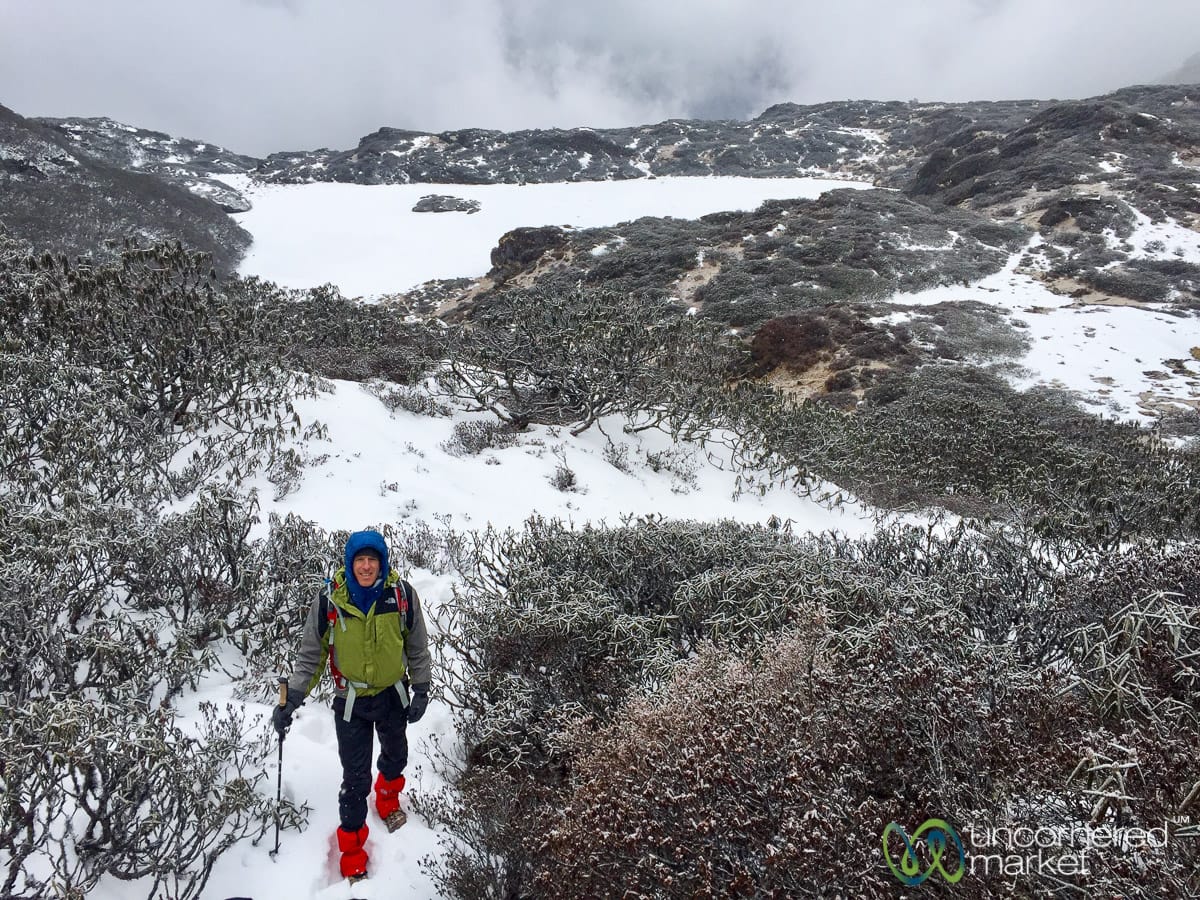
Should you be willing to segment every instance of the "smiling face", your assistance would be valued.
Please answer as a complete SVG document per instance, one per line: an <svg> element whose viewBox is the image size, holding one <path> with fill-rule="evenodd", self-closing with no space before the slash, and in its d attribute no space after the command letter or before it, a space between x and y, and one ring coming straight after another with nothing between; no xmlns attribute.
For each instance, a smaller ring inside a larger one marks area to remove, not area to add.
<svg viewBox="0 0 1200 900"><path fill-rule="evenodd" d="M360 587L371 587L379 577L381 565L379 557L371 552L361 552L355 556L352 562L353 574Z"/></svg>

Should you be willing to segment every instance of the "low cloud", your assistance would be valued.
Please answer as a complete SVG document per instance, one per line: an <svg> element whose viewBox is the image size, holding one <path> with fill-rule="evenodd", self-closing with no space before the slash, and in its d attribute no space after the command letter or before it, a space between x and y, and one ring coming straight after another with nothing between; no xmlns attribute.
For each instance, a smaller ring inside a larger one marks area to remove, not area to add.
<svg viewBox="0 0 1200 900"><path fill-rule="evenodd" d="M353 146L362 135L384 125L422 130L635 125L672 117L747 118L773 103L861 99L944 100L1081 97L1159 78L1200 49L1200 5L1188 0L1130 4L1122 0L930 0L921 4L881 4L872 0L846 0L838 4L800 0L610 0L598 6L543 0L444 0L437 4L403 4L388 0L211 0L204 4L163 3L159 0L0 0L0 102L25 115L101 115L262 155L276 150Z"/></svg>

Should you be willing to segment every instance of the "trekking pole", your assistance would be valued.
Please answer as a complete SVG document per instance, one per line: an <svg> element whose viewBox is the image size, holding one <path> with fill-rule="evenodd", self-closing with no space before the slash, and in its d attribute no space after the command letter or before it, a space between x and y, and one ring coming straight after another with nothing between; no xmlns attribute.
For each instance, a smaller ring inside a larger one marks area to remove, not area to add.
<svg viewBox="0 0 1200 900"><path fill-rule="evenodd" d="M280 733L279 737L278 752L277 793L275 812L275 840L274 849L270 851L269 856L273 858L277 855L279 848L280 809L282 797L282 771L284 734ZM282 707L286 706L288 681L286 677L278 677L279 696L278 705Z"/></svg>

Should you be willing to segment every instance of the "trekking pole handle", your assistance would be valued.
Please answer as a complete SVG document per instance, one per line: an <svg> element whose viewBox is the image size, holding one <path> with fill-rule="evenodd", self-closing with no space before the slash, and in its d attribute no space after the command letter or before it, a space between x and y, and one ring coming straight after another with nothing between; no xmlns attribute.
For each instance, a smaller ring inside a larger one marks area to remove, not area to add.
<svg viewBox="0 0 1200 900"><path fill-rule="evenodd" d="M285 706L287 702L288 684L288 679L282 676L278 678L279 697L278 704L281 707Z"/></svg>

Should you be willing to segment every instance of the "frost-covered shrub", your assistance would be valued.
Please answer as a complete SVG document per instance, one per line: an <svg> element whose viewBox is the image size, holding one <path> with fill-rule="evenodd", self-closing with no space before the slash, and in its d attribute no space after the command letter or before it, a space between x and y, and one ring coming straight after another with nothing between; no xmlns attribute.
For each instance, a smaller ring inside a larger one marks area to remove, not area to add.
<svg viewBox="0 0 1200 900"><path fill-rule="evenodd" d="M10 637L30 655L7 654L0 663L1 783L6 807L0 832L0 876L7 896L40 896L40 874L50 865L61 887L84 891L106 874L120 878L159 877L147 897L195 897L217 856L237 840L261 836L272 817L265 791L258 790L265 748L248 740L252 727L227 711L208 714L200 733L185 738L175 720L174 699L217 663L216 647L223 639L246 655L248 696L264 700L287 648L294 646L294 624L288 621L308 566L295 553L296 542L275 527L271 541L251 544L246 539L248 508L221 495L202 498L192 510L158 521L127 510L88 505L66 513L36 513L7 506L0 573L10 587L0 598ZM284 824L297 825L297 812L289 803L282 810Z"/></svg>
<svg viewBox="0 0 1200 900"><path fill-rule="evenodd" d="M1007 315L986 304L976 302L937 303L915 310L908 324L908 330L916 340L934 345L934 351L941 359L991 361L1019 357L1029 349L1030 340L1015 328ZM885 355L894 355L894 349L889 347Z"/></svg>
<svg viewBox="0 0 1200 900"><path fill-rule="evenodd" d="M274 500L278 501L292 493L298 488L302 477L303 458L295 449L290 447L283 450L272 462L267 471L267 478L276 488L274 495Z"/></svg>
<svg viewBox="0 0 1200 900"><path fill-rule="evenodd" d="M118 260L108 265L45 257L27 258L0 255L0 285L5 301L0 307L0 325L8 348L24 347L34 352L53 345L69 347L75 365L97 367L123 383L126 407L165 433L222 425L235 428L284 404L298 384L262 350L268 345L268 333L255 305L216 279L204 255L187 252L177 244L146 247L126 246Z"/></svg>
<svg viewBox="0 0 1200 900"><path fill-rule="evenodd" d="M421 387L402 386L393 388L389 383L376 379L366 382L365 389L380 400L387 409L394 412L401 409L416 415L434 417L449 417L452 412L449 407L439 401L427 390Z"/></svg>
<svg viewBox="0 0 1200 900"><path fill-rule="evenodd" d="M920 822L932 809L952 820L997 809L997 794L1057 786L1054 770L1030 772L1039 753L1068 754L1080 707L1074 699L1048 704L1040 698L1050 683L1028 673L997 670L998 654L952 637L954 625L911 610L893 615L854 636L853 649L828 647L826 627L815 610L808 625L769 642L760 658L711 648L679 670L663 697L630 704L612 726L596 731L581 726L569 737L573 771L560 813L547 818L538 833L534 880L537 897L619 897L631 893L670 896L803 896L815 885L860 896L893 896L897 882L878 862L879 838L887 821ZM933 732L939 709L955 709L954 750ZM1005 696L978 708L994 677L1005 678ZM970 896L981 896L1001 883L971 880ZM935 651L928 628L947 642ZM914 619L925 633L914 641ZM1027 739L1032 731L1040 736L1036 747Z"/></svg>
<svg viewBox="0 0 1200 900"><path fill-rule="evenodd" d="M1156 303L1165 301L1172 289L1171 285L1163 276L1150 272L1132 272L1124 267L1090 272L1085 276L1088 284L1098 291L1147 303Z"/></svg>
<svg viewBox="0 0 1200 900"><path fill-rule="evenodd" d="M1132 234L1135 223L1135 217L1131 208L1121 200L1093 197L1067 197L1055 197L1045 204L1045 211L1039 219L1039 225L1044 229L1053 227L1071 219L1082 232L1099 234L1110 231L1126 239Z"/></svg>
<svg viewBox="0 0 1200 900"><path fill-rule="evenodd" d="M1044 388L1018 392L994 375L967 367L927 366L911 374L886 379L866 392L865 402L851 417L813 403L795 406L767 395L744 393L730 416L731 427L746 438L738 450L763 476L804 485L815 473L884 507L937 505L970 515L1025 519L1050 534L1074 534L1102 545L1114 545L1128 535L1142 535L1159 539L1197 534L1200 527L1200 460L1192 452L1173 450L1138 426L1103 421L1080 409L1070 396Z"/></svg>
<svg viewBox="0 0 1200 900"><path fill-rule="evenodd" d="M599 713L635 686L631 678L662 641L682 655L712 631L714 619L732 613L718 584L699 596L691 580L709 571L723 571L748 554L770 556L766 548L787 546L780 535L768 529L744 529L731 523L704 527L686 523L647 524L615 530L586 528L574 533L561 523L533 519L523 532L484 532L475 539L476 569L465 574L465 585L448 607L453 624L439 629L448 654L488 660L504 673L506 704L525 694L524 682L538 696L556 696L569 705L581 704ZM450 664L448 673L463 704L483 715L491 704L496 683L490 676L479 682L463 682L463 673ZM559 690L538 672L572 644L575 659ZM742 611L745 619L773 618L776 602L765 596ZM535 719L521 726L543 736L547 726ZM687 602L674 597L678 590L687 590Z"/></svg>
<svg viewBox="0 0 1200 900"><path fill-rule="evenodd" d="M1157 826L1183 803L1195 779L1189 748L1200 736L1196 716L1172 713L1170 703L1195 710L1195 684L1178 678L1195 647L1183 641L1173 652L1176 668L1157 676L1173 626L1191 622L1182 612L1126 659L1123 681L1146 693L1148 704L1112 708L1087 678L1097 636L1075 623L1104 613L1080 587L1098 571L1143 571L1149 583L1169 584L1187 569L1192 551L1146 563L1145 547L1102 554L1074 540L1044 539L1029 531L893 528L868 539L793 537L784 529L644 521L616 529L569 529L534 520L519 534L485 536L478 546L478 569L449 608L455 628L443 628L446 675L465 707L461 722L467 761L458 798L429 801L425 810L453 834L456 849L435 876L473 897L506 891L527 896L726 896L738 893L791 896L818 882L837 892L892 897L897 886L878 859L880 835L889 820L914 825L936 813L953 822L1071 829L1088 822L1101 798L1100 822ZM1091 872L1072 883L1080 890L1149 897L1195 890L1195 849L1180 843L1169 856L1152 847L1093 859ZM955 888L971 897L993 896L1007 883L995 873L964 881ZM1104 619L1112 652L1132 633L1120 615ZM1033 889L1056 886L1034 876Z"/></svg>
<svg viewBox="0 0 1200 900"><path fill-rule="evenodd" d="M534 896L603 897L650 893L668 896L802 896L815 884L861 896L894 897L898 883L879 862L879 837L890 820L914 825L935 814L961 826L1023 825L1067 830L1087 824L1103 777L1136 760L1139 774L1104 786L1115 797L1123 786L1136 796L1123 819L1108 812L1100 821L1156 827L1188 788L1185 743L1173 735L1146 759L1148 744L1134 728L1100 726L1093 707L1070 688L1072 679L1061 671L1021 667L1000 645L973 642L934 604L913 598L907 607L848 631L829 634L819 616L810 627L786 633L750 659L712 648L679 670L664 696L631 703L613 723L597 731L581 722L567 740L572 763L561 811L542 820L534 840ZM1080 890L1148 897L1196 888L1195 851L1179 836L1174 848L1114 848L1089 856L1089 872L1067 881ZM1012 876L995 870L974 870L954 887L954 896L990 897L1006 891ZM1028 885L1052 892L1064 886L1060 876L1033 872ZM1101 778L1072 780L1076 768L1089 761ZM1139 747L1127 755L1116 750L1128 735ZM1164 762L1172 766L1166 779L1156 771ZM1024 808L1030 798L1038 798L1038 810Z"/></svg>
<svg viewBox="0 0 1200 900"><path fill-rule="evenodd" d="M0 407L4 410L5 426L0 433L0 494L33 505L61 508L86 496L135 506L172 492L166 470L180 443L123 401L125 387L121 376L73 361L69 352L52 346L28 352L0 352Z"/></svg>
<svg viewBox="0 0 1200 900"><path fill-rule="evenodd" d="M221 475L239 477L271 461L284 439L299 426L290 402L307 383L279 367L267 344L269 331L246 296L216 280L204 257L171 245L146 248L126 247L118 261L107 264L0 253L0 367L5 368L0 404L8 413L0 460L0 483L31 503L62 504L70 494L106 501L135 497L134 505L191 492L206 478ZM192 453L181 465L178 458L185 447Z"/></svg>
<svg viewBox="0 0 1200 900"><path fill-rule="evenodd" d="M549 480L552 487L561 492L569 492L578 490L578 479L574 470L564 462L556 465L555 469Z"/></svg>
<svg viewBox="0 0 1200 900"><path fill-rule="evenodd" d="M687 486L695 486L698 469L698 465L694 452L681 447L672 447L657 451L646 450L644 454L645 461L648 468L655 473L666 472L674 476L680 484Z"/></svg>
<svg viewBox="0 0 1200 900"><path fill-rule="evenodd" d="M667 287L678 277L696 266L699 239L695 225L685 220L646 217L623 225L620 230L620 240L609 244L609 252L597 257L590 257L585 282L636 297L660 297L665 295Z"/></svg>
<svg viewBox="0 0 1200 900"><path fill-rule="evenodd" d="M6 423L0 442L0 555L0 613L17 654L0 654L0 894L7 896L83 895L101 878L149 879L148 897L195 897L217 856L237 840L261 836L270 818L264 792L257 791L265 748L242 737L249 729L235 714L206 712L201 729L184 735L173 708L179 696L213 669L244 654L249 696L264 700L292 634L286 625L301 582L310 577L303 528L286 528L268 543L249 540L258 509L239 482L264 469L284 487L296 474L296 460L281 451L284 439L297 433L289 402L307 383L279 367L256 307L236 285L218 281L201 257L172 246L126 249L114 263L29 257L0 246L0 401ZM283 823L296 825L299 811L285 803Z"/></svg>
<svg viewBox="0 0 1200 900"><path fill-rule="evenodd" d="M238 282L239 288L252 302L269 328L270 344L281 363L298 370L323 377L364 382L379 378L394 384L413 385L424 379L435 365L439 326L408 321L408 309L389 303L370 304L344 297L333 284L303 291L286 291L252 277Z"/></svg>
<svg viewBox="0 0 1200 900"><path fill-rule="evenodd" d="M457 422L454 426L451 438L441 444L442 448L452 456L476 456L485 450L491 448L500 449L513 446L517 443L518 439L512 428L504 423L492 421L469 420Z"/></svg>
<svg viewBox="0 0 1200 900"><path fill-rule="evenodd" d="M423 520L404 525L389 533L389 546L395 558L394 564L423 569L439 574L458 568L463 562L463 556L466 551L466 538L450 526L449 519L444 519L438 529Z"/></svg>
<svg viewBox="0 0 1200 900"><path fill-rule="evenodd" d="M5 764L0 770L4 814L0 819L0 890L8 897L85 896L105 874L123 881L147 879L147 898L198 898L219 855L239 840L262 838L274 816L273 803L259 787L266 774L260 763L262 748L246 738L247 727L238 711L202 704L202 724L196 737L185 733L166 708L154 712L132 703L102 704L64 694L17 707L0 694L0 708L6 725L2 739ZM280 810L284 824L297 825L296 810L289 803Z"/></svg>
<svg viewBox="0 0 1200 900"><path fill-rule="evenodd" d="M628 444L623 443L616 443L610 440L604 447L603 454L604 460L621 472L630 473L630 449Z"/></svg>

